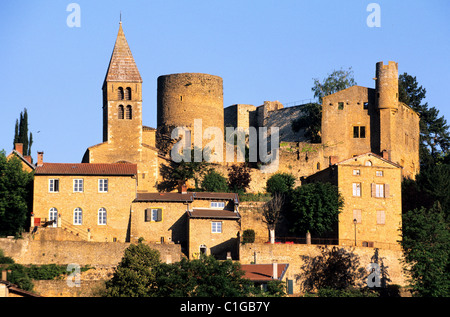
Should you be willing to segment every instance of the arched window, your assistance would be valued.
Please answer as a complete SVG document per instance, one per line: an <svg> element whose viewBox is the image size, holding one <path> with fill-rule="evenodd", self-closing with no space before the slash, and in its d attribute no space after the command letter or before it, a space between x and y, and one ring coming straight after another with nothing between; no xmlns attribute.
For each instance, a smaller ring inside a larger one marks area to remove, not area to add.
<svg viewBox="0 0 450 317"><path fill-rule="evenodd" d="M129 104L126 108L126 119L131 120L132 118L132 106L130 105Z"/></svg>
<svg viewBox="0 0 450 317"><path fill-rule="evenodd" d="M107 223L107 214L106 209L102 207L98 211L98 225L106 225Z"/></svg>
<svg viewBox="0 0 450 317"><path fill-rule="evenodd" d="M123 100L124 98L124 92L123 87L119 87L118 90L118 100Z"/></svg>
<svg viewBox="0 0 450 317"><path fill-rule="evenodd" d="M78 207L74 209L74 213L73 222L74 225L82 225L82 209Z"/></svg>
<svg viewBox="0 0 450 317"><path fill-rule="evenodd" d="M53 207L49 211L49 221L53 221L53 222L51 226L53 227L57 227L57 219L58 213L57 209Z"/></svg>
<svg viewBox="0 0 450 317"><path fill-rule="evenodd" d="M131 88L129 87L127 87L124 93L125 93L125 100L131 100Z"/></svg>
<svg viewBox="0 0 450 317"><path fill-rule="evenodd" d="M124 119L124 107L123 105L119 105L118 108L118 119Z"/></svg>

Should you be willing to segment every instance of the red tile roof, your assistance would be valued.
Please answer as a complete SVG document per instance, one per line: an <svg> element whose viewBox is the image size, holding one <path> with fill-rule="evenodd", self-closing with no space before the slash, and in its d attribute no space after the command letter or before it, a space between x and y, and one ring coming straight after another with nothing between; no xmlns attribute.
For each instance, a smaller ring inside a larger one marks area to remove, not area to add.
<svg viewBox="0 0 450 317"><path fill-rule="evenodd" d="M205 208L203 209L194 209L191 211L187 211L189 217L192 218L206 218L225 219L239 219L240 217L239 213L232 211L228 210L216 209L209 209Z"/></svg>
<svg viewBox="0 0 450 317"><path fill-rule="evenodd" d="M109 164L105 163L45 163L41 166L37 166L35 171L35 175L137 175L137 164L113 163Z"/></svg>
<svg viewBox="0 0 450 317"><path fill-rule="evenodd" d="M273 264L241 264L241 268L245 273L244 277L253 281L268 281L272 280L273 272ZM277 268L277 272L278 280L282 280L288 268L289 264L284 264L278 263Z"/></svg>

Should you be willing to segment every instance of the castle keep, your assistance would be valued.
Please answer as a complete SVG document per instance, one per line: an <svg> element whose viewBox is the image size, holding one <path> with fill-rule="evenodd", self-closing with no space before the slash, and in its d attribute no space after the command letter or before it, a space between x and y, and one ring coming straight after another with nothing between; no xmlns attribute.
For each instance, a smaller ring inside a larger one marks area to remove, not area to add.
<svg viewBox="0 0 450 317"><path fill-rule="evenodd" d="M46 163L40 155L35 172L33 223L37 228L45 225L75 234L76 238L66 234L52 239L71 240L135 242L141 237L150 242L181 244L187 255L194 257L201 253L213 254L221 258L239 259L239 238L244 228L238 196L234 194L194 193L181 186L178 192L166 193L158 192L157 186L162 180L160 168L170 162L170 157L160 151L160 132L169 133L176 127L193 128L195 119L202 119L202 137L205 128L216 128L224 134L225 127L240 128L269 128L276 127L280 129L280 156L278 172L288 172L296 177L298 186L301 182L328 181L338 186L346 202L345 211L340 215L338 232L340 244L374 246L381 246L380 242L396 244L401 223L401 177L414 178L419 170L419 115L398 100L398 65L394 62L376 64L375 77L375 88L353 86L323 98L321 143L311 143L304 137L304 131L294 132L291 127L293 121L302 115L302 106L284 107L279 101L266 101L260 106L237 104L223 108L223 78L209 74L185 73L159 76L157 83L157 128L145 126L142 121L142 80L120 23L119 30L102 88L103 96L103 142L87 148L81 163L75 164ZM250 192L263 192L269 174L253 168ZM216 164L218 171L225 169L228 163Z"/></svg>

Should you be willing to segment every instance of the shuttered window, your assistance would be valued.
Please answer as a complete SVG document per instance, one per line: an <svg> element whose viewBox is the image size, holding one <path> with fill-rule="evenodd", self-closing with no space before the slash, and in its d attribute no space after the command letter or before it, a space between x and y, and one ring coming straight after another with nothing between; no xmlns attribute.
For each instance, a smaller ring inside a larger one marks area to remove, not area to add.
<svg viewBox="0 0 450 317"><path fill-rule="evenodd" d="M377 224L385 224L385 211L383 210L378 210L377 213Z"/></svg>
<svg viewBox="0 0 450 317"><path fill-rule="evenodd" d="M145 210L145 222L158 222L162 221L162 208L149 208Z"/></svg>

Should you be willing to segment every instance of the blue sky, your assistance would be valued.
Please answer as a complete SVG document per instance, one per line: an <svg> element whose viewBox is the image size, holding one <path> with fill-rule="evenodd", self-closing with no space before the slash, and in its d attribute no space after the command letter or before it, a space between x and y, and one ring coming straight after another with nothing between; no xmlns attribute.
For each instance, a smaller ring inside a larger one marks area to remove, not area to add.
<svg viewBox="0 0 450 317"><path fill-rule="evenodd" d="M399 63L399 72L416 76L418 81L427 91L426 101L450 121L450 104L447 97L450 84L450 0L411 1L339 1L261 0L257 1L169 0L135 0L121 1L53 0L41 1L9 0L0 2L0 59L1 63L0 86L2 90L0 122L0 148L9 153L12 149L15 121L26 107L29 118L29 128L33 135L32 157L35 161L37 151L44 151L44 160L48 162L80 162L87 147L102 142L102 100L101 89L118 30L120 11L124 31L143 80L143 124L156 128L156 102L157 76L183 72L197 72L222 76L224 83L224 107L238 103L260 105L266 100L285 103L312 98L313 77L322 79L336 69L351 67L358 85L374 88L375 62L392 60ZM366 22L368 15L367 6L371 3L379 3L381 26L369 27ZM80 6L80 27L68 27L67 18L71 13L65 9L72 1Z"/></svg>

